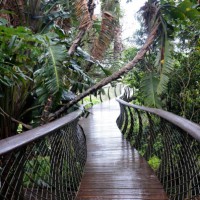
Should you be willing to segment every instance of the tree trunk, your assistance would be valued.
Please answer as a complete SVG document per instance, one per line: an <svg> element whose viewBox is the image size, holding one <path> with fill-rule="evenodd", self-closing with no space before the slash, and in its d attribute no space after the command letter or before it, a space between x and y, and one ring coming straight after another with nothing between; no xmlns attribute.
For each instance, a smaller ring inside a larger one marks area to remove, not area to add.
<svg viewBox="0 0 200 200"><path fill-rule="evenodd" d="M8 20L9 24L14 26L15 27L19 26L20 25L24 25L26 24L25 13L24 9L25 1L23 0L18 0L14 1L4 0L1 4L1 9L5 9L6 10L11 11L15 14L0 14L0 17L2 17Z"/></svg>
<svg viewBox="0 0 200 200"><path fill-rule="evenodd" d="M49 117L49 121L53 120L67 109L84 98L85 97L93 93L104 86L113 81L118 79L123 75L130 71L140 60L142 60L146 52L148 51L149 47L153 42L157 34L158 26L159 28L160 23L157 23L152 30L143 46L137 54L132 61L131 61L118 71L114 73L110 76L105 78L98 83L93 86L87 90L83 93L78 96L53 114L52 113Z"/></svg>
<svg viewBox="0 0 200 200"><path fill-rule="evenodd" d="M87 1L85 0L77 0L75 4L75 8L77 17L80 22L79 28L79 32L71 46L69 50L68 49L68 53L70 56L73 55L76 49L81 42L86 32L92 25L92 17L94 12L95 4L94 2L90 0L87 4Z"/></svg>
<svg viewBox="0 0 200 200"><path fill-rule="evenodd" d="M121 34L122 32L121 25L118 23L115 29L114 36L114 58L115 60L121 57L121 54L123 46L122 41Z"/></svg>

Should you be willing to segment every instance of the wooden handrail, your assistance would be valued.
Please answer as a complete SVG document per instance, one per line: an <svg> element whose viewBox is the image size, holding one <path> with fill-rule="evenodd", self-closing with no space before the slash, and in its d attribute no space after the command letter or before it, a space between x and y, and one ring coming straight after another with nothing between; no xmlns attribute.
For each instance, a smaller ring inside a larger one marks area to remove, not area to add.
<svg viewBox="0 0 200 200"><path fill-rule="evenodd" d="M124 95L117 99L117 100L120 105L120 114L117 120L117 125L124 135L138 151L139 151L154 170L162 184L170 199L193 199L198 198L200 193L199 184L199 164L198 158L200 146L200 126L184 118L163 110L130 104L130 99L129 91L125 91Z"/></svg>
<svg viewBox="0 0 200 200"><path fill-rule="evenodd" d="M33 129L14 136L10 137L0 140L0 155L10 152L12 150L16 149L25 145L35 140L45 136L54 131L64 126L77 118L82 114L82 110L80 109L78 110L68 114L65 116L52 122Z"/></svg>
<svg viewBox="0 0 200 200"><path fill-rule="evenodd" d="M184 118L176 115L167 111L162 110L160 109L144 107L145 106L140 106L133 104L131 104L123 100L119 98L116 99L118 102L124 105L134 108L149 112L157 115L168 121L177 126L183 130L185 131L199 142L200 142L200 127L199 125Z"/></svg>

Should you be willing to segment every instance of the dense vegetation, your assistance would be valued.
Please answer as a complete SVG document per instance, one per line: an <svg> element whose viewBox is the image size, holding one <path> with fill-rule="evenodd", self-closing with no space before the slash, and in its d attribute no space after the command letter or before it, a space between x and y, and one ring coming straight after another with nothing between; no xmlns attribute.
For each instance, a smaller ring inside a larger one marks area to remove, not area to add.
<svg viewBox="0 0 200 200"><path fill-rule="evenodd" d="M199 50L200 46L199 32L200 28L199 17L199 5L197 1L180 1L176 3L173 1L161 1L162 6L160 8L159 12L161 12L162 22L164 30L159 30L161 33L155 42L155 44L150 47L148 52L143 60L139 63L135 69L126 76L125 82L133 87L135 92L135 103L164 109L177 114L198 123L200 122L200 93L199 95L200 87L200 66L198 61L200 54ZM148 31L145 26L141 26L141 29L136 32L135 37L135 41L139 46L143 44L145 40ZM125 62L137 53L137 48L130 48L124 51L124 58ZM147 12L149 6L144 6L141 10L140 14L147 16L151 14ZM142 24L149 24L145 20Z"/></svg>
<svg viewBox="0 0 200 200"><path fill-rule="evenodd" d="M138 57L129 64L125 64L133 59L137 51L135 47L122 51L122 45L120 37L120 2L113 0L101 0L102 19L94 15L95 1L91 0L17 0L13 2L6 0L0 0L0 7L0 126L0 139L10 136L19 132L45 123L68 112L76 107L75 103L90 93L94 93L104 85L120 78L137 64L135 68L125 77L123 81L135 88L135 102L151 106L160 107L176 113L199 123L200 105L200 85L199 80L200 74L199 57L200 45L199 32L200 28L199 17L199 6L198 1L194 0L173 1L167 0L158 1L150 0L141 8L138 17L142 19L141 29L135 35L137 46L144 45L143 51L138 52ZM124 64L126 68L122 68Z"/></svg>

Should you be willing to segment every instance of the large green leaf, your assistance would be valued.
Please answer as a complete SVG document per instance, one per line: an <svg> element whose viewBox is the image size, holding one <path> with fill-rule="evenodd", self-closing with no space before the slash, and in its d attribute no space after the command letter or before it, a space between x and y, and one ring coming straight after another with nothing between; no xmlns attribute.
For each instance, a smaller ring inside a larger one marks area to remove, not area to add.
<svg viewBox="0 0 200 200"><path fill-rule="evenodd" d="M67 58L67 54L65 46L62 44L54 42L53 41L55 35L50 34L52 35L45 35L42 40L42 38L39 39L44 42L43 43L43 44L46 50L44 54L41 55L40 59L39 59L42 64L42 67L37 70L36 70L34 74L37 86L37 93L40 99L40 101L45 101L45 99L47 99L49 95L56 95L59 100L65 87L63 81L63 77L65 74L65 68L63 64L63 63Z"/></svg>
<svg viewBox="0 0 200 200"><path fill-rule="evenodd" d="M168 82L169 82L169 76L172 71L173 71L174 67L173 58L172 60L171 52L173 47L172 46L168 40L165 41L164 54L164 60L161 60L161 54L159 52L159 55L160 57L156 58L160 61L155 63L158 67L159 77L159 82L157 88L157 94L159 95L166 91Z"/></svg>
<svg viewBox="0 0 200 200"><path fill-rule="evenodd" d="M170 17L176 20L178 19L181 20L185 20L186 18L185 14L179 9L175 8L177 7L173 7L170 9L169 10Z"/></svg>
<svg viewBox="0 0 200 200"><path fill-rule="evenodd" d="M77 60L70 59L70 65L68 67L73 70L74 70L74 72L78 74L82 77L83 77L83 80L88 80L92 81L90 77L82 70L80 65L77 65L79 64L75 61Z"/></svg>
<svg viewBox="0 0 200 200"><path fill-rule="evenodd" d="M156 73L151 72L146 74L145 75L142 79L141 84L141 90L143 94L144 98L145 105L150 106L157 107L161 107L161 102L159 97L157 93L157 89L159 82L159 80Z"/></svg>
<svg viewBox="0 0 200 200"><path fill-rule="evenodd" d="M185 15L186 16L191 20L195 20L196 19L200 17L198 16L200 16L198 11L194 8L194 4L189 0L185 0L181 2L177 7L180 11L182 11Z"/></svg>

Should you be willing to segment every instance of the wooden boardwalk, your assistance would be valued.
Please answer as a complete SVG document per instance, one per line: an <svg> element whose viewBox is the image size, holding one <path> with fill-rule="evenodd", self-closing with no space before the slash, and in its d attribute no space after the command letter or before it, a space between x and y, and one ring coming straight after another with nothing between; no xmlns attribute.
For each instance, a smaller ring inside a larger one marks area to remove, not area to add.
<svg viewBox="0 0 200 200"><path fill-rule="evenodd" d="M168 199L162 187L157 178L144 159L139 156L138 152L130 147L129 143L124 140L121 133L117 127L116 123L116 119L119 114L119 108L118 103L114 100L98 105L94 106L88 119L83 119L80 123L83 127L87 138L88 156L84 174L76 200L115 199L123 199L164 200Z"/></svg>

